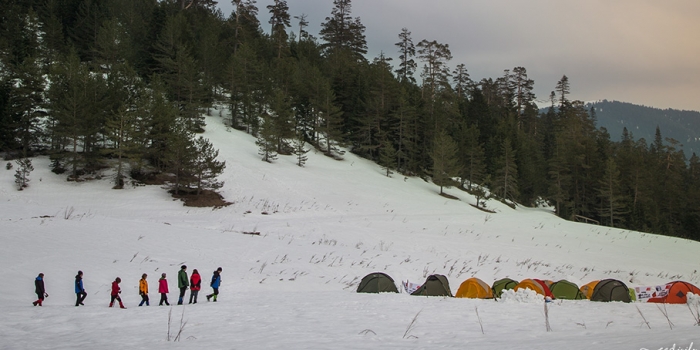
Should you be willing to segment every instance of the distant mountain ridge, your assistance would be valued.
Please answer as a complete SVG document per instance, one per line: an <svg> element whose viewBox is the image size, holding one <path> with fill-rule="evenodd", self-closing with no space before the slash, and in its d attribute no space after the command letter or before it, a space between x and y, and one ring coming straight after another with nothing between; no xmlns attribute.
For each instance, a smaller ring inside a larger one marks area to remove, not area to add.
<svg viewBox="0 0 700 350"><path fill-rule="evenodd" d="M611 141L620 142L624 126L630 132L635 140L643 138L650 144L654 139L656 127L659 126L663 139L672 138L680 142L685 155L689 159L693 153L700 155L700 112L674 109L661 109L616 101L601 100L603 101L591 102L586 104L587 109L594 108L597 119L597 127L604 127L609 131Z"/></svg>

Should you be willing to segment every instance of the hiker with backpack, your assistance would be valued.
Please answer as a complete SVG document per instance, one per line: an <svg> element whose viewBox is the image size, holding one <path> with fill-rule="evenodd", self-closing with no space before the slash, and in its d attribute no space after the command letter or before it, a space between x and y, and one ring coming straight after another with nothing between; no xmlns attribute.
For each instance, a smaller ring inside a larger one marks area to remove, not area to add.
<svg viewBox="0 0 700 350"><path fill-rule="evenodd" d="M190 293L189 304L195 304L197 303L197 299L198 293L201 288L201 277L199 274L197 269L194 269L190 278Z"/></svg>
<svg viewBox="0 0 700 350"><path fill-rule="evenodd" d="M87 294L84 288L82 279L83 273L82 271L78 271L77 275L75 277L75 282L74 286L76 295L77 297L75 306L84 305L83 302L87 295Z"/></svg>
<svg viewBox="0 0 700 350"><path fill-rule="evenodd" d="M42 306L43 301L45 297L48 297L48 294L46 293L43 279L44 275L43 273L39 273L35 280L35 293L37 294L38 298L37 300L33 302L34 307L35 306Z"/></svg>
<svg viewBox="0 0 700 350"><path fill-rule="evenodd" d="M209 302L212 298L215 303L217 301L217 297L219 293L219 288L221 281L220 273L222 272L222 268L220 267L215 271L214 270L213 274L210 285L213 289L213 293L206 296L207 300Z"/></svg>
<svg viewBox="0 0 700 350"><path fill-rule="evenodd" d="M146 306L150 305L149 301L148 290L147 274L143 273L141 280L139 282L139 293L142 298L142 300L138 306L142 306L145 302Z"/></svg>
<svg viewBox="0 0 700 350"><path fill-rule="evenodd" d="M168 284L166 277L166 273L162 273L161 277L159 280L159 292L161 296L159 306L162 306L164 302L168 306L170 305L167 298L167 293L169 293Z"/></svg>
<svg viewBox="0 0 700 350"><path fill-rule="evenodd" d="M123 304L121 299L119 295L121 292L119 285L121 281L122 280L118 277L112 282L111 291L111 300L109 306L109 307L113 307L114 301L117 300L121 309L126 309L126 308Z"/></svg>
<svg viewBox="0 0 700 350"><path fill-rule="evenodd" d="M180 291L179 297L177 305L182 305L183 303L183 299L188 286L189 286L189 282L188 277L186 272L187 266L182 264L181 269L178 273L178 287Z"/></svg>

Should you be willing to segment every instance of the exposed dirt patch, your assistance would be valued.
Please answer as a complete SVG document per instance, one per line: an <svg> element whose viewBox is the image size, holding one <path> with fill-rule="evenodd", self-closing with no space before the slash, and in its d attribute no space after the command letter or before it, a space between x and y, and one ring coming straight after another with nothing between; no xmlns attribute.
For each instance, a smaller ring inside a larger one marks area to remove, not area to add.
<svg viewBox="0 0 700 350"><path fill-rule="evenodd" d="M196 194L196 190L187 190L183 191L182 188L178 194L172 192L174 191L170 191L175 199L177 198L183 201L185 206L194 207L208 207L219 208L227 206L233 203L225 201L223 197L219 194L215 192L210 190L206 190L202 191L199 195Z"/></svg>
<svg viewBox="0 0 700 350"><path fill-rule="evenodd" d="M440 196L450 199L455 200L459 200L459 198L443 192L443 193L440 194Z"/></svg>

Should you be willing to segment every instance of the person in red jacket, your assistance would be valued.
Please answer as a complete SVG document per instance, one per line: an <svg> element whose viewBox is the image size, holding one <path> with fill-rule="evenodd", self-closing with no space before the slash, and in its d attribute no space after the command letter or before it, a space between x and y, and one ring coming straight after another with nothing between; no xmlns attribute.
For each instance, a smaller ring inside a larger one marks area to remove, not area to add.
<svg viewBox="0 0 700 350"><path fill-rule="evenodd" d="M121 299L119 295L121 292L119 285L120 281L122 280L118 277L112 282L111 293L111 301L109 305L109 307L113 307L114 302L116 299L119 303L120 308L125 309L127 308L123 305L123 304Z"/></svg>
<svg viewBox="0 0 700 350"><path fill-rule="evenodd" d="M164 302L168 306L170 305L167 298L167 293L169 293L168 284L166 277L166 273L162 273L161 277L159 280L159 292L161 295L159 306L162 306Z"/></svg>
<svg viewBox="0 0 700 350"><path fill-rule="evenodd" d="M190 281L190 287L191 291L190 293L189 304L197 303L197 299L198 293L201 288L201 278L197 270L198 269L194 269L191 276Z"/></svg>

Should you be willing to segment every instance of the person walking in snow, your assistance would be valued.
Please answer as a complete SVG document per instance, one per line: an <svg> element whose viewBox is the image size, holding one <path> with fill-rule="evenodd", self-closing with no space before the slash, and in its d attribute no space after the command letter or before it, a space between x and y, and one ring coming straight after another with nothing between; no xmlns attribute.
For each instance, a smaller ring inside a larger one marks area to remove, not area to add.
<svg viewBox="0 0 700 350"><path fill-rule="evenodd" d="M78 271L78 272L75 278L75 282L74 286L75 288L75 292L77 297L75 306L84 305L83 302L87 295L87 294L84 288L82 279L83 273L82 271Z"/></svg>
<svg viewBox="0 0 700 350"><path fill-rule="evenodd" d="M125 309L127 308L123 305L123 304L121 299L119 295L121 292L119 285L121 281L122 280L118 277L112 282L111 291L111 300L109 306L109 307L113 307L114 302L116 299L119 303L120 308Z"/></svg>
<svg viewBox="0 0 700 350"><path fill-rule="evenodd" d="M162 306L164 302L168 306L170 305L167 298L167 293L169 293L168 284L166 277L166 273L162 273L161 277L159 280L159 290L158 290L161 296L159 306Z"/></svg>
<svg viewBox="0 0 700 350"><path fill-rule="evenodd" d="M198 293L201 288L201 277L199 274L197 269L194 269L191 275L190 280L190 293L189 304L195 304L197 303L197 299Z"/></svg>
<svg viewBox="0 0 700 350"><path fill-rule="evenodd" d="M44 275L43 273L39 273L35 280L35 293L37 294L38 298L37 300L33 302L34 307L35 306L42 306L43 301L45 297L48 297L48 294L46 293L43 279Z"/></svg>
<svg viewBox="0 0 700 350"><path fill-rule="evenodd" d="M189 284L187 273L186 271L187 267L187 266L182 264L181 269L178 273L178 287L180 291L179 297L177 305L182 305L183 303L183 299L186 291Z"/></svg>
<svg viewBox="0 0 700 350"><path fill-rule="evenodd" d="M219 266L217 270L213 272L213 274L210 285L213 289L213 293L206 296L208 302L209 302L212 298L215 303L217 301L217 297L219 293L219 287L221 282L221 278L220 273L222 272L222 268L220 267Z"/></svg>
<svg viewBox="0 0 700 350"><path fill-rule="evenodd" d="M139 293L142 298L142 300L138 306L142 306L145 302L146 306L150 305L149 301L148 290L147 274L143 273L141 280L139 282Z"/></svg>

